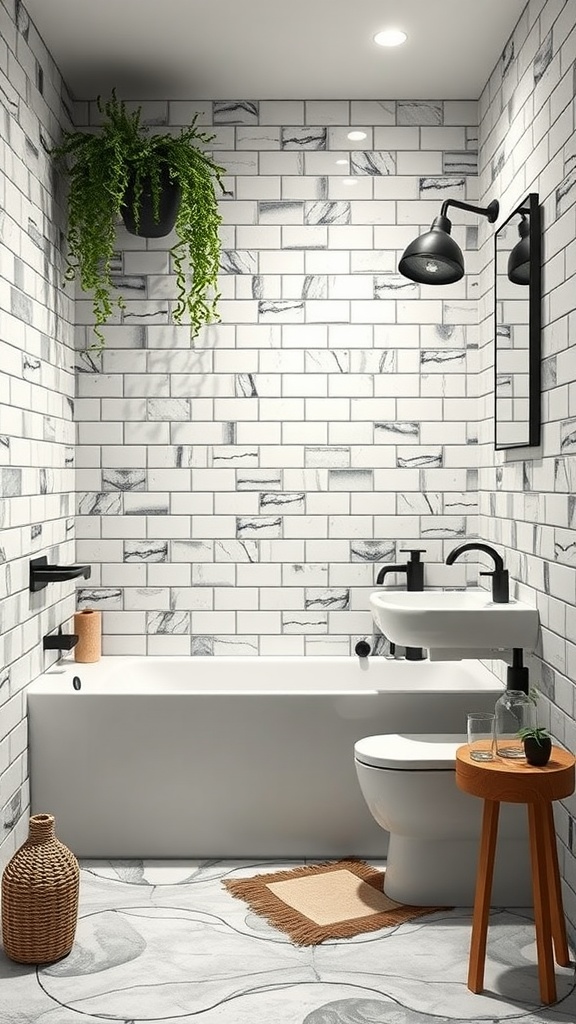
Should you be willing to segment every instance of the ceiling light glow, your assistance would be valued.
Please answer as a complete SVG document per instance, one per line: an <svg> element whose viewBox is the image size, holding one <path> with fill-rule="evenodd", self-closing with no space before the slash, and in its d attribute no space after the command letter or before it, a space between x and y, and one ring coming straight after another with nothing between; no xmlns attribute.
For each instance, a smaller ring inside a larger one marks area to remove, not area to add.
<svg viewBox="0 0 576 1024"><path fill-rule="evenodd" d="M354 130L347 133L347 138L352 141L359 141L363 140L367 138L367 133L363 131L359 130Z"/></svg>
<svg viewBox="0 0 576 1024"><path fill-rule="evenodd" d="M407 34L401 30L392 28L388 29L382 30L373 37L375 42L380 46L393 47L403 44L407 39Z"/></svg>

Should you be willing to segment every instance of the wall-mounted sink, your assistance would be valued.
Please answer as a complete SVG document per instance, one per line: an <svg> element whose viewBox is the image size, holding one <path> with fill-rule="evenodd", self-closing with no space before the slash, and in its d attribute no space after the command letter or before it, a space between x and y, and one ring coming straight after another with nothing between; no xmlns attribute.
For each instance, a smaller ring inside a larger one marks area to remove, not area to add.
<svg viewBox="0 0 576 1024"><path fill-rule="evenodd" d="M370 603L374 621L385 635L393 642L406 646L439 649L483 650L521 648L531 650L536 646L539 624L538 610L514 599L505 604L493 602L489 591L478 588L465 591L433 591L413 592L381 590L370 594Z"/></svg>

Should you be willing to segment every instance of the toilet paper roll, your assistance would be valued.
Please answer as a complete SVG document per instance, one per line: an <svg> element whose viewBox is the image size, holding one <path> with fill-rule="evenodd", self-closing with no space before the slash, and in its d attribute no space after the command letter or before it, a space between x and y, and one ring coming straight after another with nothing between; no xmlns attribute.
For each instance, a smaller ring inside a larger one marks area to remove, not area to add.
<svg viewBox="0 0 576 1024"><path fill-rule="evenodd" d="M74 649L74 660L82 663L90 663L100 660L101 654L101 612L87 609L74 614L74 631L78 636L78 642Z"/></svg>

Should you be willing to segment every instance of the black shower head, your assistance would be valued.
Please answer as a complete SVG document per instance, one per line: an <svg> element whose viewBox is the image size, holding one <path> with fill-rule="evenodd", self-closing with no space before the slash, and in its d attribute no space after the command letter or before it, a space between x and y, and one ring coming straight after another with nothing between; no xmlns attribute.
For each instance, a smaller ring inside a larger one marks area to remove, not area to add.
<svg viewBox="0 0 576 1024"><path fill-rule="evenodd" d="M398 269L402 275L418 283L437 285L451 284L461 279L464 274L464 261L462 251L450 234L452 225L446 214L448 207L453 206L474 212L487 217L490 222L495 222L499 213L499 204L497 200L493 200L486 209L455 200L447 200L442 206L440 215L434 219L429 231L421 235L409 244L401 258Z"/></svg>
<svg viewBox="0 0 576 1024"><path fill-rule="evenodd" d="M522 213L522 218L518 226L520 236L520 240L514 247L510 253L508 261L507 272L509 280L513 283L526 286L530 284L530 222L529 217Z"/></svg>
<svg viewBox="0 0 576 1024"><path fill-rule="evenodd" d="M408 245L399 263L399 272L404 276L419 283L432 284L449 284L461 279L464 273L464 261L462 251L451 235L451 222L446 216L440 215L434 219L429 231L421 235Z"/></svg>

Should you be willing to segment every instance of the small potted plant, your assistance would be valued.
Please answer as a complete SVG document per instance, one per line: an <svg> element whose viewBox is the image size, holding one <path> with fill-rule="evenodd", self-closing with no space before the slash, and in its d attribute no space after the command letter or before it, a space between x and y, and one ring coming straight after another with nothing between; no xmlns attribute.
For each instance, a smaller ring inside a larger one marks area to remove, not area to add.
<svg viewBox="0 0 576 1024"><path fill-rule="evenodd" d="M92 348L103 349L105 341L102 329L116 305L123 309L123 297L113 298L112 260L114 255L116 225L122 215L129 232L156 237L168 234L174 226L178 241L170 250L174 266L178 295L172 318L180 324L185 314L189 317L193 337L203 325L217 318L217 278L220 264L219 215L215 184L223 189L221 175L225 172L196 143L208 144L215 137L196 129L197 114L190 125L174 135L170 133L150 135L147 127L141 124L141 107L129 114L113 92L111 100L97 105L105 117L102 125L96 133L83 131L65 132L62 143L52 151L55 156L64 161L69 179L69 212L67 281L78 277L82 289L93 293L94 329L98 341Z"/></svg>
<svg viewBox="0 0 576 1024"><path fill-rule="evenodd" d="M523 743L525 753L528 764L535 766L543 766L547 764L551 756L552 742L550 735L544 727L537 726L532 728L523 728L518 734Z"/></svg>

